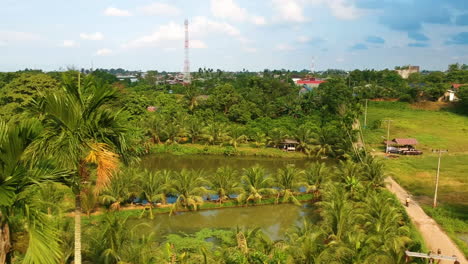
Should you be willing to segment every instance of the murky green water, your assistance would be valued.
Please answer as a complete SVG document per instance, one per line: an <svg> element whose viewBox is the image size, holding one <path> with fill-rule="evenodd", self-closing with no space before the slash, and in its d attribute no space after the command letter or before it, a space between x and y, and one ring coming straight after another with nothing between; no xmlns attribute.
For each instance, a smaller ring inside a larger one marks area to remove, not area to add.
<svg viewBox="0 0 468 264"><path fill-rule="evenodd" d="M148 223L149 227L141 226L141 232L147 233L154 232L161 240L166 235L173 233L194 233L204 228L209 228L234 229L238 226L242 228L254 228L259 227L274 240L285 238L286 231L296 225L300 225L304 217L313 221L318 221L318 214L312 206L306 204L301 207L289 204L283 204L279 205L272 205L205 210L196 212L185 212L172 216L167 214L157 215L154 220L144 219L135 219L129 220L133 226L139 223ZM240 170L244 168L248 168L258 164L270 172L275 172L278 168L282 168L289 164L293 164L299 168L305 168L313 161L305 159L292 159L270 158L248 157L234 157L199 155L188 155L180 156L162 154L158 155L150 155L142 158L141 167L153 170L169 169L178 171L184 169L201 169L207 172L214 172L218 167L228 166Z"/></svg>
<svg viewBox="0 0 468 264"><path fill-rule="evenodd" d="M252 167L257 164L270 171L275 171L279 168L282 168L289 164L293 164L299 168L305 168L314 161L306 159L293 159L271 158L251 157L253 156L243 157L232 157L209 155L185 155L181 156L162 154L159 155L149 155L142 158L141 165L142 167L150 169L159 169L182 170L183 168L188 169L202 169L209 172L214 171L219 167L228 166L236 169L240 169Z"/></svg>
<svg viewBox="0 0 468 264"><path fill-rule="evenodd" d="M253 228L260 227L272 240L285 239L286 231L296 225L301 225L304 217L312 221L318 221L318 214L312 206L305 204L301 207L289 204L282 204L278 205L270 205L206 210L191 212L183 212L170 216L167 214L156 215L153 220L147 219L132 219L128 221L131 226L141 223L147 223L151 227L139 226L139 232L147 234L154 232L159 239L164 239L164 236L173 233L194 233L204 228L234 229L238 226L241 228Z"/></svg>

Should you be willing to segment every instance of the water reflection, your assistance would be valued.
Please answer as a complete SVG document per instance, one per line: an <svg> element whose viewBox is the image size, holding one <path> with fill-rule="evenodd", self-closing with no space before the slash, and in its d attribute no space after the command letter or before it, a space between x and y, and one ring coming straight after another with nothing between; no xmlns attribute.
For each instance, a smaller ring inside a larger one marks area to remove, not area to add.
<svg viewBox="0 0 468 264"><path fill-rule="evenodd" d="M213 210L205 210L194 212L182 212L172 216L167 214L157 215L154 220L146 219L133 219L129 220L131 225L135 225L139 223L147 223L150 227L142 227L140 231L146 234L150 232L155 232L158 238L163 239L165 235L172 233L194 233L204 228L208 228L235 229L237 226L241 228L253 228L260 227L272 239L276 240L285 238L286 231L295 225L301 225L303 216L312 221L318 221L314 206L304 205L301 207L289 204L282 204L280 205L272 205L217 209Z"/></svg>

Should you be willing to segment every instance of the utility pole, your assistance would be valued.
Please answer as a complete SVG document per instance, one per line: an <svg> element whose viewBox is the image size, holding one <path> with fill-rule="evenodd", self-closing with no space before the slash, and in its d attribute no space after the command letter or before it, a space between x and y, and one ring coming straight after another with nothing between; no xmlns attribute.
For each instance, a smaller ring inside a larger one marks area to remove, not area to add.
<svg viewBox="0 0 468 264"><path fill-rule="evenodd" d="M368 99L366 99L365 102L365 106L364 121L364 128L368 127L367 126L367 111L368 103Z"/></svg>
<svg viewBox="0 0 468 264"><path fill-rule="evenodd" d="M441 154L444 153L448 152L448 150L443 150L437 149L439 150L432 150L432 152L436 152L439 154L438 157L438 162L436 178L435 194L434 195L433 208L436 208L437 204L437 197L439 181L440 169L441 158Z"/></svg>
<svg viewBox="0 0 468 264"><path fill-rule="evenodd" d="M384 122L387 122L387 135L386 150L386 151L384 152L389 153L388 151L390 138L390 122L394 121L392 120L384 120Z"/></svg>

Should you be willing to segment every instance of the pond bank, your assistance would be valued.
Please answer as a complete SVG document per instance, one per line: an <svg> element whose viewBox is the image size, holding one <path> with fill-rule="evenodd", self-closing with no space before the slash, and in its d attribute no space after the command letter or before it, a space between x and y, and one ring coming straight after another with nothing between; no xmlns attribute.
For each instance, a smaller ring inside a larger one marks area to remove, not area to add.
<svg viewBox="0 0 468 264"><path fill-rule="evenodd" d="M264 148L266 147L255 148L248 145L242 145L237 148L230 146L208 145L192 144L186 143L184 144L155 144L150 147L150 153L154 154L159 153L167 153L175 155L212 155L235 156L255 156L259 157L282 158L289 158L296 159L301 158L303 159L308 157L303 152L288 152L275 148Z"/></svg>
<svg viewBox="0 0 468 264"><path fill-rule="evenodd" d="M239 208L252 207L266 205L279 205L284 203L276 203L276 198L265 198L257 203L244 205L239 204L234 200L230 200L223 203L211 202L205 202L199 207L198 211L205 210L219 209L228 208ZM146 214L149 214L149 206L139 206L131 205L122 207L119 211L114 211L115 214L122 216L137 217L142 214L143 210L148 211ZM313 194L309 193L304 193L303 194L299 194L295 197L302 203L313 202L317 201ZM89 217L83 213L82 217L90 221L99 220L100 216L104 214L107 211L101 207L99 210L89 215ZM161 207L153 207L153 214L169 214L172 206L168 205ZM191 210L183 209L176 212L189 212ZM67 215L71 217L75 214L71 213Z"/></svg>

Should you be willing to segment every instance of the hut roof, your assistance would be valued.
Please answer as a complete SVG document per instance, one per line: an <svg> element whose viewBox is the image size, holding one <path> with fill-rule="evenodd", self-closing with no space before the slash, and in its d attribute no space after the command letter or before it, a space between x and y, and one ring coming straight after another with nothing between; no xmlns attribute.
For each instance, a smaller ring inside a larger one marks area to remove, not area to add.
<svg viewBox="0 0 468 264"><path fill-rule="evenodd" d="M389 145L417 145L418 143L418 141L416 139L412 138L396 138L391 141L388 142ZM385 145L387 142L388 141L385 141Z"/></svg>
<svg viewBox="0 0 468 264"><path fill-rule="evenodd" d="M299 142L293 139L286 139L281 142L283 144L299 144Z"/></svg>

